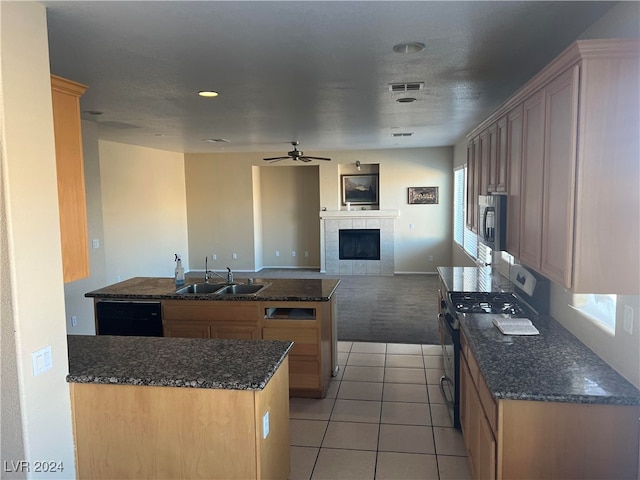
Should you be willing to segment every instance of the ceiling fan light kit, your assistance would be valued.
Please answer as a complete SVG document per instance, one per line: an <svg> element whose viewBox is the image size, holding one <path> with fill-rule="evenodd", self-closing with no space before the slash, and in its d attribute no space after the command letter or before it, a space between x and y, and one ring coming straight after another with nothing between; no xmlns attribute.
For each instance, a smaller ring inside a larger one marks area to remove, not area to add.
<svg viewBox="0 0 640 480"><path fill-rule="evenodd" d="M310 162L314 160L331 161L331 159L326 157L319 157L304 155L304 152L297 149L299 142L295 141L290 143L293 147L292 151L287 152L287 156L273 157L262 159L265 161L272 162L276 162L281 160L290 159L295 161Z"/></svg>

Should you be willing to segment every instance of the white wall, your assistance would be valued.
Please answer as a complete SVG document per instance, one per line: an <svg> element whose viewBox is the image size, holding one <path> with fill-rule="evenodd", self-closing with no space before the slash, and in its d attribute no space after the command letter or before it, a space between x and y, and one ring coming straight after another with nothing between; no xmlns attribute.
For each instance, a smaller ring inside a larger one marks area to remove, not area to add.
<svg viewBox="0 0 640 480"><path fill-rule="evenodd" d="M170 277L174 275L174 253L181 254L184 267L189 266L184 161L184 154L100 140L99 145L101 187L102 191L102 210L104 226L104 242L107 284L137 276L149 276Z"/></svg>
<svg viewBox="0 0 640 480"><path fill-rule="evenodd" d="M75 473L69 389L64 377L68 371L62 267L51 93L45 8L41 4L30 2L0 2L0 97L2 152L1 244L3 262L2 269L1 340L2 350L0 354L2 383L1 427L2 433L0 456L3 462L53 460L64 463L64 472L46 473L29 472L26 476L32 478L73 478ZM32 373L32 352L51 345L52 368L35 378ZM2 478L22 475L12 475L3 471Z"/></svg>

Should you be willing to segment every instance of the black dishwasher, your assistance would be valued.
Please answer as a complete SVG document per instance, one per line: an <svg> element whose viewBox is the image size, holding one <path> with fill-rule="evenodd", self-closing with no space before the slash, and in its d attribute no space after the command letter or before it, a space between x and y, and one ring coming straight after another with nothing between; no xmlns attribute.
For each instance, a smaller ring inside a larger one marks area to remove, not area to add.
<svg viewBox="0 0 640 480"><path fill-rule="evenodd" d="M161 306L160 302L113 301L103 300L96 303L96 320L97 318L96 331L96 335L144 336L163 336L162 325Z"/></svg>

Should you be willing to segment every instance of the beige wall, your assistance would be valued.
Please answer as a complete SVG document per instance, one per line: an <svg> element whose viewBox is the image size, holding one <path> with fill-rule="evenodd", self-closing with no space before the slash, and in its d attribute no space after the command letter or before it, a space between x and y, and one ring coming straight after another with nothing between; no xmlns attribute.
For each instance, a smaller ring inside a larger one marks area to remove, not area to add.
<svg viewBox="0 0 640 480"><path fill-rule="evenodd" d="M99 145L101 187L102 191L102 209L104 228L104 246L107 284L137 276L151 276L172 277L174 273L174 253L182 255L184 267L189 266L189 252L187 238L187 225L184 162L184 154L100 140Z"/></svg>
<svg viewBox="0 0 640 480"><path fill-rule="evenodd" d="M300 267L319 268L320 264L319 173L318 165L301 167L293 166L271 166L261 168L261 207L263 223L263 238L262 251L265 267ZM279 250L280 256L276 256L275 252ZM294 251L296 256L291 256Z"/></svg>
<svg viewBox="0 0 640 480"><path fill-rule="evenodd" d="M2 249L1 340L2 350L0 354L2 387L0 456L3 462L53 460L64 463L64 471L56 473L28 473L31 478L73 478L75 474L69 391L65 378L68 368L59 219L45 6L30 2L0 2L0 133L2 140L1 168L2 196L0 245ZM32 371L32 352L51 345L52 368L34 378ZM2 477L21 476L3 472Z"/></svg>
<svg viewBox="0 0 640 480"><path fill-rule="evenodd" d="M309 266L315 266L312 243L319 242L319 214L316 191L311 191L313 179L296 175L297 181L288 180L277 186L281 178L308 166L288 161L267 165L261 160L266 155L276 156L278 152L207 154L185 154L190 255L192 259L191 270L204 268L204 256L216 253L215 269L221 269L228 265L235 270L253 271L256 265L253 241L256 236L253 210L256 199L251 189L253 167L260 166L262 179L261 185L263 261L265 266L305 266L299 255L309 250ZM313 152L318 155L332 157L332 162L321 162L316 167L319 171L319 207L337 211L340 205L340 184L339 165L352 164L359 160L364 164L379 163L380 181L380 209L399 209L400 217L396 222L395 252L396 258L396 272L435 272L438 265L449 265L451 256L452 178L452 147L438 148ZM286 230L272 230L266 217L283 211L283 206L277 202L277 195L295 200L298 205L302 199L315 202L304 206L309 215L306 230L317 224L318 231L310 232L308 239L293 222L289 222ZM407 188L411 186L439 186L440 202L436 205L407 205ZM280 250L280 260L276 263L275 250ZM292 185L299 185L304 191L295 191ZM295 249L298 256L293 258L290 251ZM231 258L233 252L238 254L237 261ZM233 204L233 209L219 207Z"/></svg>

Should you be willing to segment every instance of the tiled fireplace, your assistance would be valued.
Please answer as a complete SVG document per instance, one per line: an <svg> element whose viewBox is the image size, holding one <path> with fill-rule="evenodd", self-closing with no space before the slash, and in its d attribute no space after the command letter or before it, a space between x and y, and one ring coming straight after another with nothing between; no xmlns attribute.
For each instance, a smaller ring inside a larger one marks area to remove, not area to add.
<svg viewBox="0 0 640 480"><path fill-rule="evenodd" d="M361 211L324 211L320 212L324 243L323 258L323 271L328 274L340 275L393 275L395 267L394 262L394 230L395 220L399 215L398 210L363 210ZM361 259L340 259L339 230L365 230L372 231L379 230L380 239L379 248L379 260Z"/></svg>

